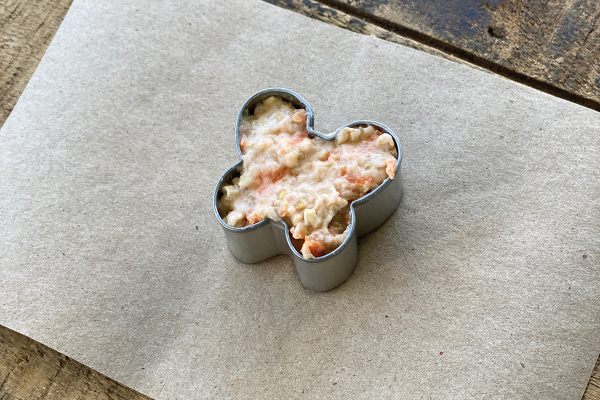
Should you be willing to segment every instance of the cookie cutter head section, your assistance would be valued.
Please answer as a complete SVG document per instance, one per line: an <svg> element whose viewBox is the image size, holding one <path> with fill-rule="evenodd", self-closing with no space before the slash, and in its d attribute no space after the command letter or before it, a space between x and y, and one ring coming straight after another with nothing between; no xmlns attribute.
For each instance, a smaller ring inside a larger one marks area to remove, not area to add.
<svg viewBox="0 0 600 400"><path fill-rule="evenodd" d="M305 108L307 116L307 130L312 136L333 141L338 132L347 127L354 127L368 124L376 126L384 132L390 134L395 143L398 155L394 180L388 178L371 193L351 203L350 207L351 221L349 233L343 243L331 253L312 259L305 259L294 245L289 228L285 222L266 219L256 224L241 228L232 227L226 224L218 208L218 202L222 193L221 188L242 172L242 164L241 160L223 174L216 186L213 198L213 208L218 220L223 228L230 250L239 261L246 263L255 263L280 254L288 254L294 261L299 278L305 287L314 291L327 291L340 285L349 277L355 268L358 256L357 239L380 226L394 211L399 205L402 194L402 188L400 180L400 170L402 158L401 144L395 134L388 127L373 121L356 121L339 128L333 135L325 135L314 131L314 114L309 104L297 94L287 89L275 88L261 91L251 97L240 110L236 127L236 143L238 154L242 156L239 141L239 128L241 120L246 113L252 113L255 106L270 96L278 96L291 103L297 108Z"/></svg>

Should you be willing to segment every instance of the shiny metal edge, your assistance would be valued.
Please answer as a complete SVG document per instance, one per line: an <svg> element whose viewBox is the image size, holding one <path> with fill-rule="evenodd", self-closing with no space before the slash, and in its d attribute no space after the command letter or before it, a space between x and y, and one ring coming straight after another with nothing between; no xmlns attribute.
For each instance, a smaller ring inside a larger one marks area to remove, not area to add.
<svg viewBox="0 0 600 400"><path fill-rule="evenodd" d="M224 222L218 211L218 202L219 194L224 183L228 182L236 171L241 173L242 163L242 154L239 144L239 127L244 114L245 110L252 107L270 96L279 96L295 105L305 109L307 114L307 131L312 135L329 141L334 140L337 134L344 128L368 124L374 125L392 136L398 153L396 168L396 175L394 179L386 178L374 191L363 197L350 203L351 223L349 232L343 243L332 252L326 255L312 259L306 259L295 249L287 233L286 237L287 249L274 248L271 255L254 260L239 260L248 263L255 263L279 254L289 254L294 260L300 275L300 264L330 264L330 260L337 257L344 251L351 241L356 240L356 228L358 224L356 213L356 207L360 206L366 208L371 200L383 193L388 186L400 179L402 156L402 148L399 140L394 132L386 126L375 121L365 120L354 121L339 128L332 134L326 135L314 130L314 113L307 101L293 91L282 88L269 88L256 93L247 100L241 108L238 114L235 133L236 141L236 147L240 160L223 174L217 183L213 195L213 209L218 221L226 232L235 235L227 235L230 248L233 252L231 240L235 240L239 233L240 239L274 224L282 226L284 232L289 232L289 228L284 221L275 221L271 219L266 219L256 224L247 227L239 228L231 227ZM337 286L347 279L347 275L338 283L331 287L322 288L321 285L308 285L301 279L303 284L311 290L322 291L331 289ZM399 192L394 206L384 220L388 218L399 204L401 197L401 185L397 184ZM317 289L313 289L309 286L318 287ZM353 271L354 265L348 275ZM361 236L369 232L364 232Z"/></svg>

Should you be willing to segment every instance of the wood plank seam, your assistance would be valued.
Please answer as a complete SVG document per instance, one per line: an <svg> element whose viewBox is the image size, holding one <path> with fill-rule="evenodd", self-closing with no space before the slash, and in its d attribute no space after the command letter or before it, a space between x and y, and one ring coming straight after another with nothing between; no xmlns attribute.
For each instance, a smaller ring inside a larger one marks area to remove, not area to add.
<svg viewBox="0 0 600 400"><path fill-rule="evenodd" d="M365 33L364 26L368 24L382 29L390 33L404 37L422 45L430 47L456 59L462 60L469 64L474 65L508 79L574 103L587 107L596 111L600 111L600 101L582 96L511 69L444 41L417 31L409 27L390 21L369 13L364 10L350 6L342 1L336 0L262 0L275 5L315 18L315 13L326 13L331 16L342 13L354 18L357 22L343 27L355 32ZM385 40L389 38L378 36Z"/></svg>

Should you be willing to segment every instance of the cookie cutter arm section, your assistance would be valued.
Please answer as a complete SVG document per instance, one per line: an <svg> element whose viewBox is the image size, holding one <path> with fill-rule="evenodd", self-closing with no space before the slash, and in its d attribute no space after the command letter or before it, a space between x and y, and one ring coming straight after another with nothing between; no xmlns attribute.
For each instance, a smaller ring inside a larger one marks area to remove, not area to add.
<svg viewBox="0 0 600 400"><path fill-rule="evenodd" d="M387 180L387 185L381 188L381 191L374 196L369 198L364 202L359 201L363 199L358 200L353 203L356 219L356 231L359 238L378 228L390 217L399 205L402 197L402 186L400 178L400 163L398 163L395 179Z"/></svg>

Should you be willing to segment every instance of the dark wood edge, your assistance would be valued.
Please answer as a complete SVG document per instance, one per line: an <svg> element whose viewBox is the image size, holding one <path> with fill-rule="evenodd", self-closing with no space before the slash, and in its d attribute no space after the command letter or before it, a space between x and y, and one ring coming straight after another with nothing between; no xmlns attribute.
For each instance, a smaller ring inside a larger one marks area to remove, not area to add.
<svg viewBox="0 0 600 400"><path fill-rule="evenodd" d="M398 43L402 41L395 36L411 41L408 46L449 59L490 71L498 75L549 94L600 112L600 102L568 91L518 72L448 43L410 28L370 14L363 10L337 0L262 0L271 4L356 32L376 36L382 39ZM425 51L422 47L430 48ZM380 32L374 28L379 28Z"/></svg>

